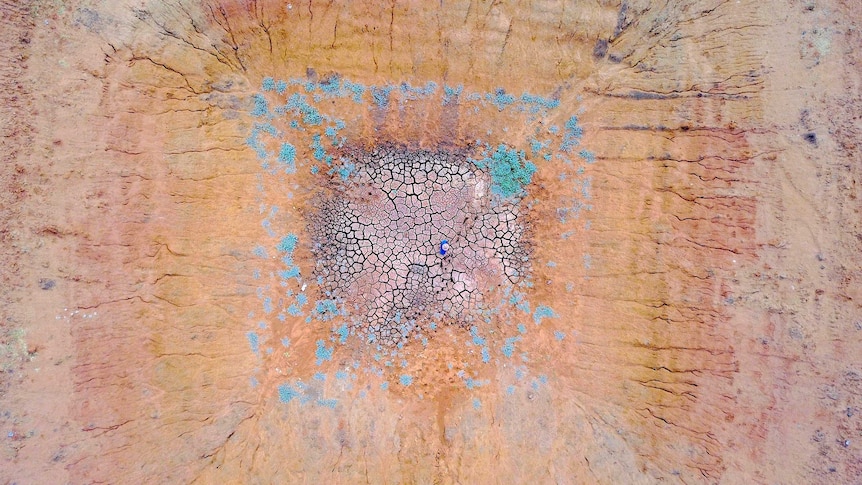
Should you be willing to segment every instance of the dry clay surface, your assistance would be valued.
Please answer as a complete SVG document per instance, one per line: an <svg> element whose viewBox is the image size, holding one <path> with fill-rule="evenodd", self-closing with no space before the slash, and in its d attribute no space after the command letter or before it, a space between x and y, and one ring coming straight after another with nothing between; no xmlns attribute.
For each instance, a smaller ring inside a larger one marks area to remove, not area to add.
<svg viewBox="0 0 862 485"><path fill-rule="evenodd" d="M0 16L0 483L860 483L862 472L862 156L860 150L862 11L854 0L758 0L449 2L1 0ZM451 240L450 254L438 254L443 238Z"/></svg>

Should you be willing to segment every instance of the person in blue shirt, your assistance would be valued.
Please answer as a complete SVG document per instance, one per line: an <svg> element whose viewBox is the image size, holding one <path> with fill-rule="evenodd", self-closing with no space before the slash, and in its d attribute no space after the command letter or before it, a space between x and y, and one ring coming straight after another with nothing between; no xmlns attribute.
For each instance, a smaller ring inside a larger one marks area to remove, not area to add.
<svg viewBox="0 0 862 485"><path fill-rule="evenodd" d="M450 247L448 240L444 240L440 243L439 252L441 256L446 256L447 253Z"/></svg>

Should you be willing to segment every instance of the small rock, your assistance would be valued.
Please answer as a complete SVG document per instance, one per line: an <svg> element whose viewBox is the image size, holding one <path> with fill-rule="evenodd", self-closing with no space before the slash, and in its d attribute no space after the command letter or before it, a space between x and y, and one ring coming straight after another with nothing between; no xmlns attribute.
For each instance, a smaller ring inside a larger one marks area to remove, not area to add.
<svg viewBox="0 0 862 485"><path fill-rule="evenodd" d="M64 461L66 457L66 452L64 448L60 448L52 457L52 461L56 463Z"/></svg>
<svg viewBox="0 0 862 485"><path fill-rule="evenodd" d="M53 289L56 285L55 281L50 279L44 278L40 278L38 283L40 288L43 290L49 290Z"/></svg>
<svg viewBox="0 0 862 485"><path fill-rule="evenodd" d="M599 39L596 43L593 50L593 56L597 59L603 59L606 55L608 51L609 45L608 41L604 39Z"/></svg>

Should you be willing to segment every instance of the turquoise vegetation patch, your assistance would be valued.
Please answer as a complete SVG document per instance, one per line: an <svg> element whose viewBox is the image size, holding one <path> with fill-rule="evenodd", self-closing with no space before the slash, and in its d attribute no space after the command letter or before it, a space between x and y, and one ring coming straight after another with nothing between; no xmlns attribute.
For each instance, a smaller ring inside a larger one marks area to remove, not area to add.
<svg viewBox="0 0 862 485"><path fill-rule="evenodd" d="M334 75L320 80L263 78L259 92L249 98L247 145L262 168L256 180L260 206L252 209L261 215L261 232L248 249L257 265L251 276L265 321L253 320L246 335L247 345L261 363L277 356L309 364L314 371L274 383L277 399L284 404L338 410L357 395L361 398L369 393L408 392L422 400L418 377L409 373L413 362L403 345L388 347L355 332L355 314L342 300L323 290L314 268L298 264L294 256L297 251L310 251L311 242L296 234L279 231L279 221L287 217L274 201L301 191L297 176L331 177L349 185L358 172L354 162L338 155L340 149L359 137L362 119L381 119L385 113L431 103L459 112L465 127L473 126L472 121L503 117L514 121L506 126L482 124L482 131L466 135L467 160L491 178L491 193L497 200L532 208L531 190L537 177L571 185L571 191L561 199L553 201L562 239L588 229L592 181L589 171L597 156L580 145L584 133L577 115L578 106L567 106L557 98L497 89L490 92L474 92L462 85L454 86L432 82L366 85ZM471 316L472 322L460 345L477 357L475 363L455 362L464 392L477 392L491 383L480 378L487 366L497 366L497 385L505 397L539 390L550 382L545 375L530 375L531 356L524 350L530 340L544 335L555 345L564 345L572 331L566 327L566 318L553 310L549 301L530 301L534 283L527 274L523 280L504 286L501 301L485 301ZM424 346L434 345L435 322L423 334L409 316L400 314L390 317L391 324ZM258 389L274 389L263 382L267 373L259 368L249 382ZM548 261L543 265L551 272L570 263ZM596 261L588 254L583 255L583 267L588 270ZM549 173L551 163L562 162L563 173ZM353 389L360 377L378 383ZM501 327L491 328L487 325L493 319L504 322ZM266 342L280 342L282 347L275 352ZM348 350L363 347L363 359ZM359 109L360 118L341 118ZM480 409L483 402L475 396L472 407Z"/></svg>
<svg viewBox="0 0 862 485"><path fill-rule="evenodd" d="M537 171L536 165L526 159L524 151L510 148L504 144L500 144L494 153L480 160L472 161L477 167L488 170L492 179L492 190L497 194L505 198L521 194L525 186L531 182L533 174Z"/></svg>

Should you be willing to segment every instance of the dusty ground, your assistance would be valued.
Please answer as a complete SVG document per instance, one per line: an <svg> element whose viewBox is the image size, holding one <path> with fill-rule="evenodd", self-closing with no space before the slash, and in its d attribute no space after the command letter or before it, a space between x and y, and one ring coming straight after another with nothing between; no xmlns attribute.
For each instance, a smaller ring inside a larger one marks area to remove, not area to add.
<svg viewBox="0 0 862 485"><path fill-rule="evenodd" d="M439 2L237 2L0 1L0 119L3 162L0 177L0 483L862 483L862 219L859 201L862 13L853 1ZM540 160L524 201L532 239L532 285L515 287L532 306L532 317L508 306L477 324L482 337L446 323L424 344L407 345L387 367L359 337L339 341L337 325L310 310L318 299L307 226L319 175L307 135L277 116L272 122L297 148L296 173L270 173L255 153L256 93L276 100L264 79L300 79L320 86L335 75L368 87L436 84L434 94L385 104L369 88L360 102L322 97L310 104L345 121L351 142L369 146L386 142L417 148L462 147L480 138L530 152L529 137L543 133L576 115L584 133L571 160ZM537 116L489 102L500 88L518 97L526 91L557 103ZM292 258L302 278L278 279L287 264L275 248L288 232L300 236ZM301 290L311 301L300 317L285 310ZM460 103L447 103L444 87L464 86ZM518 337L514 357L501 350L510 336ZM555 315L534 324L540 304ZM574 202L583 212L560 216Z"/></svg>

